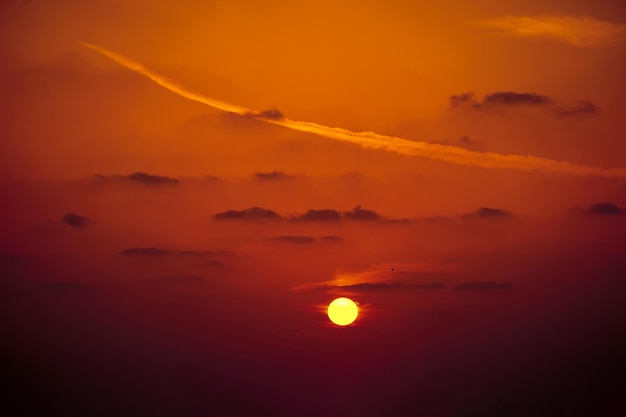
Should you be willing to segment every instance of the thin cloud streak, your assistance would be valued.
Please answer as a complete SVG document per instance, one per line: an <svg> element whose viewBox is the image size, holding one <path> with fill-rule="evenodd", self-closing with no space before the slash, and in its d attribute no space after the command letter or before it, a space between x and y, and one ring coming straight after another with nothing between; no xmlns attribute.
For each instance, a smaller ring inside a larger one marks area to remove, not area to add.
<svg viewBox="0 0 626 417"><path fill-rule="evenodd" d="M366 149L384 150L408 156L417 156L459 165L489 168L504 168L528 171L539 170L574 175L582 175L626 178L626 169L618 168L606 169L537 157L520 155L509 155L490 152L483 153L453 146L414 141L370 132L355 132L345 129L321 125L316 123L266 116L264 112L260 112L240 106L213 99L186 89L174 81L149 70L139 63L116 53L89 43L79 42L78 43L103 55L123 66L150 79L157 84L178 95L220 110L245 116L252 116L259 121L344 142L354 143Z"/></svg>
<svg viewBox="0 0 626 417"><path fill-rule="evenodd" d="M549 37L564 41L576 46L586 47L597 46L626 40L626 26L598 20L585 16L504 16L493 19L476 23L481 26L491 27L515 34L521 37Z"/></svg>

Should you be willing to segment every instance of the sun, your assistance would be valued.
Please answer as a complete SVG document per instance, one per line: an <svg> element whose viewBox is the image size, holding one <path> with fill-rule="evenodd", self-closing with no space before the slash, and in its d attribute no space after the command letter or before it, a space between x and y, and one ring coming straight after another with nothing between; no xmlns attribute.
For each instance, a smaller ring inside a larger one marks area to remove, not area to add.
<svg viewBox="0 0 626 417"><path fill-rule="evenodd" d="M328 306L327 313L330 320L335 324L339 326L346 326L352 324L356 319L358 315L358 308L355 302L348 298L342 297L333 300Z"/></svg>

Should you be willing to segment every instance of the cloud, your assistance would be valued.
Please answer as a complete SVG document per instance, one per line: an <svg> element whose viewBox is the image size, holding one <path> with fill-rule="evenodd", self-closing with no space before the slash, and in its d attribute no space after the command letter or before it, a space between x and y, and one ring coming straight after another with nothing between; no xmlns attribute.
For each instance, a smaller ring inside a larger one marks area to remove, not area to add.
<svg viewBox="0 0 626 417"><path fill-rule="evenodd" d="M490 219L505 219L510 218L513 216L511 212L502 209L485 207L481 207L474 212L465 214L461 218L473 219L471 218Z"/></svg>
<svg viewBox="0 0 626 417"><path fill-rule="evenodd" d="M271 240L278 242L284 242L298 244L308 243L312 243L316 240L313 237L309 236L295 236L287 235L285 236L280 236L272 238Z"/></svg>
<svg viewBox="0 0 626 417"><path fill-rule="evenodd" d="M355 144L367 149L388 151L408 156L416 156L466 166L476 166L486 168L502 168L528 171L539 170L575 175L587 175L626 178L626 169L620 168L606 169L527 155L508 155L491 152L476 152L464 148L411 140L369 132L354 132L346 129L284 118L256 117L260 121L297 131L314 134L328 139ZM242 115L256 113L251 109L211 98L187 89L169 79L149 70L141 64L119 54L88 43L77 42L83 46L93 50L130 70L146 77L158 85L180 96L226 112Z"/></svg>
<svg viewBox="0 0 626 417"><path fill-rule="evenodd" d="M297 221L339 221L343 218L340 212L334 209L310 209L305 212L306 213L293 215L290 219Z"/></svg>
<svg viewBox="0 0 626 417"><path fill-rule="evenodd" d="M211 268L222 268L226 265L224 263L218 260L210 260L206 262L205 262L200 265L199 266Z"/></svg>
<svg viewBox="0 0 626 417"><path fill-rule="evenodd" d="M361 205L357 205L352 209L344 212L334 209L309 209L306 213L292 215L291 219L297 221L339 221L344 220L367 221L381 221L385 220L381 215L374 211L366 209L363 209Z"/></svg>
<svg viewBox="0 0 626 417"><path fill-rule="evenodd" d="M74 213L68 213L63 215L61 219L65 224L74 228L82 228L86 226L90 223L90 219L84 216L79 215Z"/></svg>
<svg viewBox="0 0 626 417"><path fill-rule="evenodd" d="M173 252L177 255L194 257L209 256L216 254L217 253L213 251L195 250L180 250L180 251Z"/></svg>
<svg viewBox="0 0 626 417"><path fill-rule="evenodd" d="M483 100L483 105L543 105L548 104L552 101L548 96L531 93L501 92L495 92L485 96Z"/></svg>
<svg viewBox="0 0 626 417"><path fill-rule="evenodd" d="M395 291L418 290L438 290L446 288L445 284L438 282L423 284L407 284L396 282L383 282L375 283L366 282L350 285L327 285L318 288L322 290L331 290L335 289L348 290L360 292L364 292Z"/></svg>
<svg viewBox="0 0 626 417"><path fill-rule="evenodd" d="M177 185L181 182L178 179L170 177L150 174L142 172L137 172L127 175L114 175L109 177L99 174L94 175L94 179L98 181L109 181L107 180L126 182L157 186L166 185Z"/></svg>
<svg viewBox="0 0 626 417"><path fill-rule="evenodd" d="M449 99L450 106L454 108L466 107L471 109L488 111L492 109L503 108L511 108L520 106L533 107L539 107L552 111L554 115L563 117L572 116L591 115L597 113L598 107L593 103L587 100L578 100L575 104L568 106L556 105L551 97L535 93L522 93L507 91L502 91L487 94L481 100L476 98L474 92L468 92L450 96ZM471 149L469 138L463 137L469 139L464 142L449 142L439 141L434 143L464 147L464 148Z"/></svg>
<svg viewBox="0 0 626 417"><path fill-rule="evenodd" d="M450 96L449 99L451 107L458 107L463 105L470 106L475 109L525 105L528 106L541 106L550 104L552 100L549 96L532 93L522 93L507 91L500 91L485 95L482 100L477 100L473 92L468 92Z"/></svg>
<svg viewBox="0 0 626 417"><path fill-rule="evenodd" d="M510 291L515 287L510 283L503 282L483 281L478 281L476 282L469 282L460 284L454 287L455 290L462 291L475 291L479 292L502 291Z"/></svg>
<svg viewBox="0 0 626 417"><path fill-rule="evenodd" d="M597 203L590 206L588 210L591 214L598 215L619 215L626 211L615 204L608 202L600 202L602 203Z"/></svg>
<svg viewBox="0 0 626 417"><path fill-rule="evenodd" d="M255 118L259 118L275 120L280 120L285 118L285 117L282 112L275 108L270 109L258 112L251 112L251 115L255 117Z"/></svg>
<svg viewBox="0 0 626 417"><path fill-rule="evenodd" d="M362 205L358 205L351 210L343 213L344 218L348 220L371 221L377 221L383 218L377 213L371 210L362 209Z"/></svg>
<svg viewBox="0 0 626 417"><path fill-rule="evenodd" d="M193 283L202 282L206 281L206 278L201 276L195 275L178 274L176 275L166 276L160 280L165 281L180 283Z"/></svg>
<svg viewBox="0 0 626 417"><path fill-rule="evenodd" d="M557 109L557 114L561 116L589 115L592 114L597 113L598 109L596 105L589 101L583 100L579 100L574 106L567 108Z"/></svg>
<svg viewBox="0 0 626 417"><path fill-rule="evenodd" d="M170 251L152 247L150 248L135 248L125 249L120 252L123 256L140 257L158 257L168 255L171 253Z"/></svg>
<svg viewBox="0 0 626 417"><path fill-rule="evenodd" d="M457 106L466 104L470 104L475 107L480 107L480 103L475 100L473 92L467 92L456 95L450 95L449 99L451 106Z"/></svg>
<svg viewBox="0 0 626 417"><path fill-rule="evenodd" d="M475 23L481 26L495 28L523 38L547 38L562 41L578 47L589 47L605 45L616 43L626 39L626 26L599 20L586 16L573 16L545 15L543 16L504 16Z"/></svg>
<svg viewBox="0 0 626 417"><path fill-rule="evenodd" d="M341 237L333 235L322 236L317 238L311 236L299 235L285 235L271 238L270 240L277 242L283 242L296 244L300 244L313 243L317 241L334 242L339 242L344 240Z"/></svg>
<svg viewBox="0 0 626 417"><path fill-rule="evenodd" d="M293 214L288 217L284 217L273 210L257 207L253 207L243 210L230 210L216 214L212 217L216 220L274 220L285 219L297 222L337 222L346 220L349 221L374 221L403 222L407 220L386 219L376 212L371 210L364 209L359 205L348 211L342 211L328 208L322 209L309 209L303 213L297 213ZM331 240L331 237L326 240Z"/></svg>
<svg viewBox="0 0 626 417"><path fill-rule="evenodd" d="M224 212L218 213L213 216L215 220L274 220L283 218L279 214L272 210L262 208L258 207L252 207L242 210L229 210Z"/></svg>
<svg viewBox="0 0 626 417"><path fill-rule="evenodd" d="M342 237L334 235L327 235L326 236L322 236L318 239L325 241L332 242L339 242L344 240Z"/></svg>
<svg viewBox="0 0 626 417"><path fill-rule="evenodd" d="M478 151L483 151L484 149L483 142L479 140L470 137L466 135L452 140L445 140L447 139L433 141L430 143L434 143L449 146L454 146L461 147L467 149L472 149Z"/></svg>
<svg viewBox="0 0 626 417"><path fill-rule="evenodd" d="M257 179L262 180L272 180L289 179L293 178L293 177L287 174L282 171L278 171L274 170L275 171L267 172L257 172L254 174Z"/></svg>

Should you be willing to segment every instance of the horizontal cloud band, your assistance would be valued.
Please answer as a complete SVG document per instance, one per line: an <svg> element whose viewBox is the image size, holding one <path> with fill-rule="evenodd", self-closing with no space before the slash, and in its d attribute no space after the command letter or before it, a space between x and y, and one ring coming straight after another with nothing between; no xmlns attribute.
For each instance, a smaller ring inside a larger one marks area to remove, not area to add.
<svg viewBox="0 0 626 417"><path fill-rule="evenodd" d="M418 156L459 165L489 168L501 168L523 170L538 170L556 172L566 174L626 178L626 169L618 168L606 169L527 155L515 155L490 152L478 152L454 146L415 141L369 132L355 132L345 129L326 126L310 122L292 120L284 117L278 112L260 112L240 106L217 100L189 90L172 80L151 71L139 63L116 53L92 44L80 42L78 43L97 52L125 67L148 78L157 84L178 95L220 110L245 116L251 116L260 121L288 128L294 130L313 134L330 139L353 143L368 149L385 150L408 156Z"/></svg>

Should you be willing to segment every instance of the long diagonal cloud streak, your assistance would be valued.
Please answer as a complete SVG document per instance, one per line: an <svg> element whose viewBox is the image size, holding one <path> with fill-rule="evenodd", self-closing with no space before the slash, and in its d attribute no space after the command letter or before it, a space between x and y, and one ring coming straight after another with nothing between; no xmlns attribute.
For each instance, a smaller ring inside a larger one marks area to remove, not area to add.
<svg viewBox="0 0 626 417"><path fill-rule="evenodd" d="M148 69L141 64L119 54L89 43L77 42L80 44L97 52L123 66L146 77L166 89L178 95L220 110L241 115L252 115L259 121L313 134L330 139L353 143L365 148L389 151L404 155L422 157L461 165L488 168L505 168L529 171L534 170L550 171L566 174L626 178L626 169L618 168L607 169L525 155L502 154L490 152L478 152L454 146L415 141L369 132L355 132L345 129L285 118L273 118L251 109L211 98L189 90L175 82Z"/></svg>

